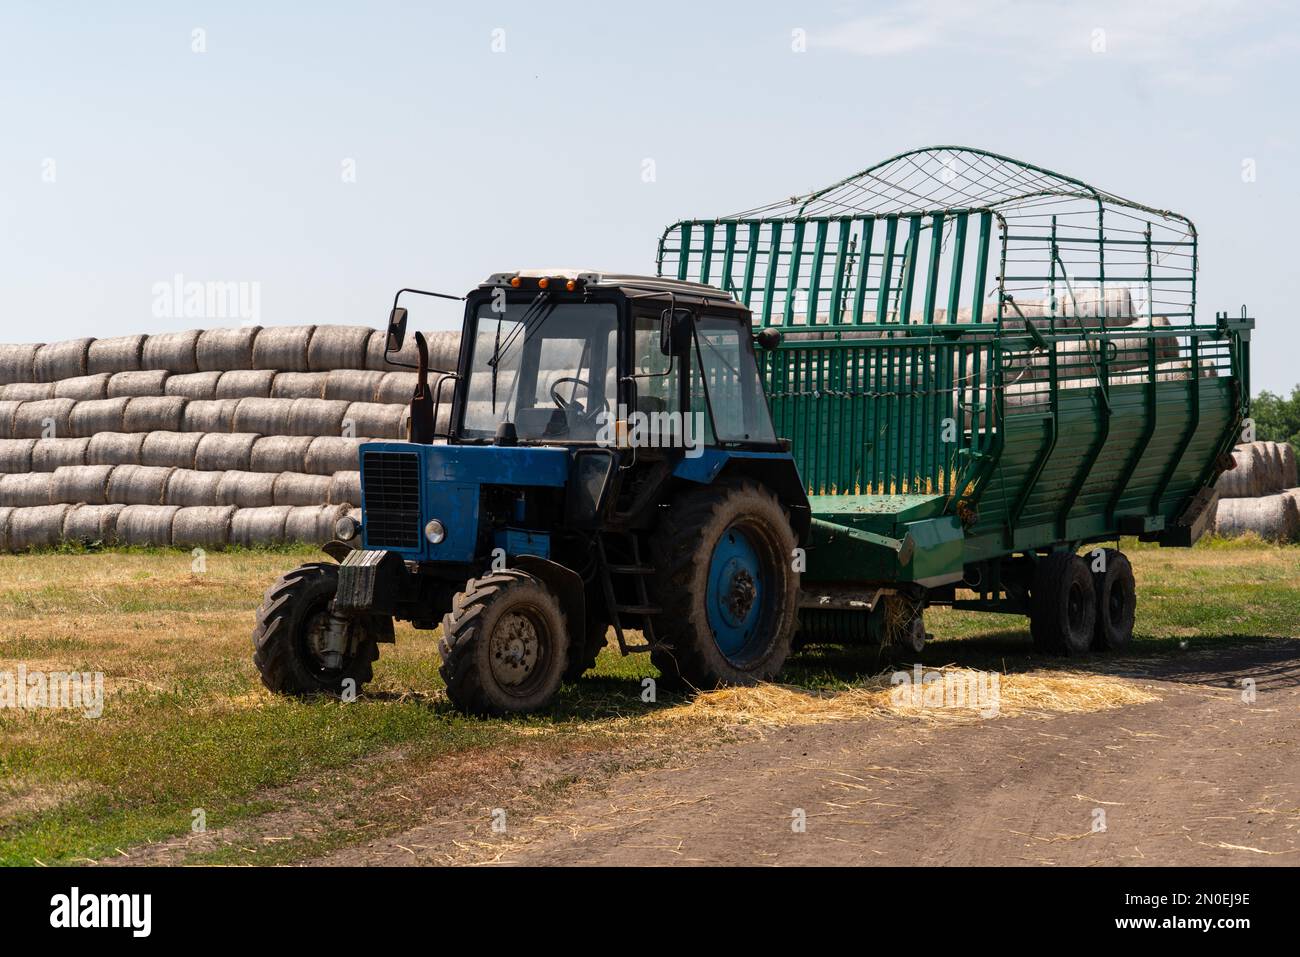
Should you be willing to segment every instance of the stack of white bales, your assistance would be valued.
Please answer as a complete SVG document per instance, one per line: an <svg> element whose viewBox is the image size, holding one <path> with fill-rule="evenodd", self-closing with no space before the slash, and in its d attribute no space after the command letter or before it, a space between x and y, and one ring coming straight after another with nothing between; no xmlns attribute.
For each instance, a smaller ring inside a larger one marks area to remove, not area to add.
<svg viewBox="0 0 1300 957"><path fill-rule="evenodd" d="M361 504L357 446L371 439L405 439L415 374L384 363L384 332L366 327L324 326L244 327L21 345L0 345L0 550L18 551L70 541L208 547L326 541L340 516ZM432 365L444 368L455 365L459 333L434 333L430 337ZM396 359L414 363L412 343Z"/></svg>
<svg viewBox="0 0 1300 957"><path fill-rule="evenodd" d="M1252 532L1265 540L1285 542L1300 541L1300 492L1295 451L1289 443L1258 441L1236 446L1232 454L1237 466L1219 476L1215 487L1220 497L1215 518L1215 533L1229 538Z"/></svg>

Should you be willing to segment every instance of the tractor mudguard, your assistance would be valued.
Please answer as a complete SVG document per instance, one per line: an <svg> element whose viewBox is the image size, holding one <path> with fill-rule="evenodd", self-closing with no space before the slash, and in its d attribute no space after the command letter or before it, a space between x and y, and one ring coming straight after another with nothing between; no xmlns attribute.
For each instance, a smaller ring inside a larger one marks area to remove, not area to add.
<svg viewBox="0 0 1300 957"><path fill-rule="evenodd" d="M527 572L540 580L557 596L566 615L570 634L580 636L585 633L586 621L585 592L581 576L570 569L553 561L532 555L518 555L511 558L511 567Z"/></svg>
<svg viewBox="0 0 1300 957"><path fill-rule="evenodd" d="M391 617L396 614L399 598L404 593L409 575L403 558L395 552L383 550L357 550L346 556L339 566L338 585L334 602L334 610L341 614L365 613Z"/></svg>

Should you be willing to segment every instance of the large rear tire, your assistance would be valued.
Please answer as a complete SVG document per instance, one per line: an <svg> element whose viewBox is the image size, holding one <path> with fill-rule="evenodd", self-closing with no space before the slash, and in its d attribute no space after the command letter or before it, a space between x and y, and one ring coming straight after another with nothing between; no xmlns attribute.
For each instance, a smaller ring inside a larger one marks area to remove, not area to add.
<svg viewBox="0 0 1300 957"><path fill-rule="evenodd" d="M1031 632L1035 649L1046 654L1080 655L1088 652L1092 646L1097 609L1092 572L1085 560L1072 552L1056 552L1039 561L1035 570L1034 584L1031 593Z"/></svg>
<svg viewBox="0 0 1300 957"><path fill-rule="evenodd" d="M330 563L308 563L282 576L265 594L252 635L255 663L265 687L278 694L300 696L316 694L338 695L357 691L372 678L372 663L378 658L378 641L392 639L392 620L357 616L331 627L330 605L337 590L338 566Z"/></svg>
<svg viewBox="0 0 1300 957"><path fill-rule="evenodd" d="M439 648L443 661L440 671L452 702L465 714L502 715L533 712L548 706L559 691L569 659L569 638L566 618L557 597L537 578L519 569L507 569L472 580L454 597L451 611L444 617Z"/></svg>
<svg viewBox="0 0 1300 957"><path fill-rule="evenodd" d="M1106 549L1104 553L1104 571L1094 573L1094 583L1097 596L1097 611L1094 641L1094 648L1099 651L1118 652L1126 649L1132 639L1135 622L1136 602L1135 581L1130 560L1118 549Z"/></svg>
<svg viewBox="0 0 1300 957"><path fill-rule="evenodd" d="M785 511L771 492L753 483L716 485L684 495L668 510L650 542L656 568L655 593L662 610L655 623L656 638L669 646L650 654L669 688L686 684L703 690L721 685L746 685L775 678L789 654L796 626L799 577L793 566L794 535Z"/></svg>

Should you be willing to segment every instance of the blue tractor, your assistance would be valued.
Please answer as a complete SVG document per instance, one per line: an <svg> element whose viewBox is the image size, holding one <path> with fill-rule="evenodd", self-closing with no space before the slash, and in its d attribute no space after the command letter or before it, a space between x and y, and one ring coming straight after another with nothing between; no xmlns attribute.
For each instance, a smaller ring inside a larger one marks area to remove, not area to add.
<svg viewBox="0 0 1300 957"><path fill-rule="evenodd" d="M309 563L285 575L268 591L254 630L255 662L268 689L283 694L342 694L369 681L380 644L394 641L394 620L443 631L439 645L448 696L459 709L474 714L524 713L548 706L560 688L592 667L612 628L622 653L647 652L669 685L704 688L772 679L789 655L797 621L802 547L812 524L809 502L787 443L775 435L754 351L779 344L775 330L752 334L750 311L717 287L671 279L571 272L495 274L467 296L457 368L430 369L425 338L416 331L419 382L412 400L409 441L372 442L361 446L363 520L344 519L326 551L336 562ZM398 304L405 290L394 301L388 329L388 356L403 348L408 311Z"/></svg>

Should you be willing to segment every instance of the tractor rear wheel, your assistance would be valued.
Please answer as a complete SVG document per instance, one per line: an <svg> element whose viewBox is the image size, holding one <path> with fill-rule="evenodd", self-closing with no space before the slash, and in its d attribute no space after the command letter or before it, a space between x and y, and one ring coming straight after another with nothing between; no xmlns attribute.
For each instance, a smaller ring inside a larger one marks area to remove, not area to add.
<svg viewBox="0 0 1300 957"><path fill-rule="evenodd" d="M667 646L650 654L668 687L686 684L703 690L726 684L750 684L775 678L789 654L796 626L799 577L793 566L794 535L787 515L772 492L753 483L714 485L682 496L667 512L651 540L656 572L654 591L662 610L655 622L656 638Z"/></svg>
<svg viewBox="0 0 1300 957"><path fill-rule="evenodd" d="M372 664L378 657L378 641L392 641L392 620L375 617L336 617L329 610L337 589L338 566L330 563L308 563L282 576L265 594L252 635L255 664L266 687L277 694L296 695L357 693L372 677Z"/></svg>
<svg viewBox="0 0 1300 957"><path fill-rule="evenodd" d="M1102 651L1114 652L1124 650L1131 641L1135 622L1136 600L1135 582L1131 564L1127 557L1117 549L1104 549L1104 571L1093 572L1097 601L1097 613L1093 648Z"/></svg>
<svg viewBox="0 0 1300 957"><path fill-rule="evenodd" d="M1043 653L1073 655L1086 653L1092 646L1097 609L1092 572L1085 560L1072 552L1056 552L1037 562L1031 597L1031 632L1035 649Z"/></svg>
<svg viewBox="0 0 1300 957"><path fill-rule="evenodd" d="M567 622L559 600L542 581L522 570L506 569L472 580L453 599L452 610L444 617L439 648L443 661L440 672L446 684L449 698L463 712L482 715L503 715L536 711L549 705L559 690L570 655Z"/></svg>

